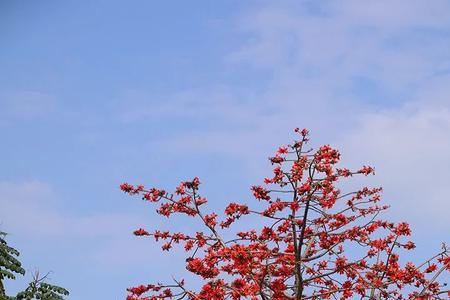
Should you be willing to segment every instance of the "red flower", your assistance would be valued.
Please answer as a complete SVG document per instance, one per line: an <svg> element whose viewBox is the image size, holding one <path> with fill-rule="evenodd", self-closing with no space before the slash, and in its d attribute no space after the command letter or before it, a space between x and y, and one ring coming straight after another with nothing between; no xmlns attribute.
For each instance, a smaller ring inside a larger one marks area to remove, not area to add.
<svg viewBox="0 0 450 300"><path fill-rule="evenodd" d="M140 236L149 236L150 234L146 231L143 229L141 228L133 232L135 234L133 235Z"/></svg>

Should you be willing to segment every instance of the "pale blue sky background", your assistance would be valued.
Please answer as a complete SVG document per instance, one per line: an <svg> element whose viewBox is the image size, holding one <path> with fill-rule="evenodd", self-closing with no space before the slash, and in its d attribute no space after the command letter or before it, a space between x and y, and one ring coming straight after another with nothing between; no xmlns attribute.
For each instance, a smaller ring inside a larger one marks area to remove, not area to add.
<svg viewBox="0 0 450 300"><path fill-rule="evenodd" d="M291 142L291 129L298 126L311 128L313 144L330 143L342 150L344 160L353 167L368 163L376 166L377 176L363 183L385 186L385 202L392 204L391 218L411 221L419 247L418 259L438 250L441 241L449 242L450 142L450 2L446 1L144 1L0 1L0 223L0 229L10 233L9 242L21 250L23 263L28 270L52 271L51 280L71 290L71 299L123 299L126 287L147 281L168 280L184 266L181 260L159 255L159 248L150 242L132 237L132 230L141 226L165 228L167 224L155 215L152 208L122 194L116 186L124 181L171 188L181 180L199 176L204 183L203 192L216 208L224 207L226 201L250 201L249 186L261 182L270 168L265 160L279 144ZM26 280L19 280L11 289L23 287ZM174 221L174 225L196 226Z"/></svg>

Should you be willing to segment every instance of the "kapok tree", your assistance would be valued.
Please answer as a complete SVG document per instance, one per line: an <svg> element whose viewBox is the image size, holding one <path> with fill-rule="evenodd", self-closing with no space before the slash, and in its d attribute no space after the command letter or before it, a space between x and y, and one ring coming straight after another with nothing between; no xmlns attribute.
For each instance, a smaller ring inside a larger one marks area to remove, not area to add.
<svg viewBox="0 0 450 300"><path fill-rule="evenodd" d="M406 251L415 248L415 244L407 238L412 232L406 222L396 223L380 219L378 215L389 207L379 204L381 188L364 187L355 191L345 192L337 188L341 181L355 176L373 174L374 170L369 165L353 171L346 168L339 168L340 153L328 145L322 146L316 150L305 148L308 141L308 131L296 129L299 138L289 145L280 147L270 161L274 167L272 175L264 180L264 185L252 186L253 195L260 203L251 208L246 204L230 203L222 215L204 210L207 200L199 194L200 182L198 178L181 183L172 194L157 188L148 189L141 185L122 184L121 189L128 194L141 196L144 201L158 204L157 213L168 218L180 214L199 219L204 228L195 233L137 229L135 235L165 241L161 248L168 251L176 244L181 244L187 253L186 269L202 279L202 286L197 290L188 287L183 279L176 279L170 284L147 284L129 288L127 300L146 299L260 299L264 300L277 299L448 299L450 293L437 277L450 269L450 251L444 244L441 251L423 263L415 264L404 257ZM234 222L250 214L258 218L264 224L253 229L233 232ZM224 236L234 236L228 240Z"/></svg>

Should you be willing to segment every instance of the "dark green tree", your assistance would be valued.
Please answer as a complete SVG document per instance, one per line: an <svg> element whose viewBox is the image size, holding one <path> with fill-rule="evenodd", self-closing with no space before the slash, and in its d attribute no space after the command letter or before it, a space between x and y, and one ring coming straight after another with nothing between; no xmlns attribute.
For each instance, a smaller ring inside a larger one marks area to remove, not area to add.
<svg viewBox="0 0 450 300"><path fill-rule="evenodd" d="M20 253L14 248L8 245L5 239L7 233L0 231L0 300L38 299L47 300L61 300L70 293L64 288L46 283L47 275L41 277L37 271L33 277L33 281L29 283L28 287L23 291L19 292L16 296L7 296L3 281L5 279L16 280L16 274L25 275L25 270L18 259Z"/></svg>

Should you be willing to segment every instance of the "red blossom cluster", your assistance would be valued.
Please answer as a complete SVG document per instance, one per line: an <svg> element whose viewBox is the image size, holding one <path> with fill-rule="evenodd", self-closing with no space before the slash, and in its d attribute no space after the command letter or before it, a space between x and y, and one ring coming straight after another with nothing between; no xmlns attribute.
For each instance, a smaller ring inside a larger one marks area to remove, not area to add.
<svg viewBox="0 0 450 300"><path fill-rule="evenodd" d="M408 299L412 300L439 299L448 299L450 293L438 279L439 274L450 270L450 252L444 244L441 251L422 264L412 264L399 255L404 251L416 248L414 243L406 238L412 233L406 222L396 223L378 219L379 213L387 209L387 205L379 205L381 189L364 187L352 192L343 192L337 187L341 181L358 174L367 175L375 173L372 167L366 166L354 171L337 167L341 154L327 144L316 151L304 148L308 141L308 130L294 129L300 138L289 145L280 147L270 161L274 166L273 175L264 180L265 186L253 186L251 189L255 198L264 205L264 209L251 209L246 204L230 203L226 208L222 218L215 212L205 213L202 206L208 201L199 195L199 178L180 183L173 194L154 188L150 189L125 183L120 186L123 191L132 195L140 194L143 200L158 203L157 213L170 218L174 214L181 214L200 219L206 230L193 233L150 231L140 228L133 233L138 236L148 236L163 241L162 249L169 251L174 244L182 244L187 252L186 270L203 280L201 288L197 290L187 288L183 279L167 285L142 285L128 289L129 294L127 300L194 299L216 300L229 299L295 300L306 299ZM264 227L243 231L236 230L234 239L223 240L223 231L230 231L233 223L247 215L254 215L264 220Z"/></svg>

